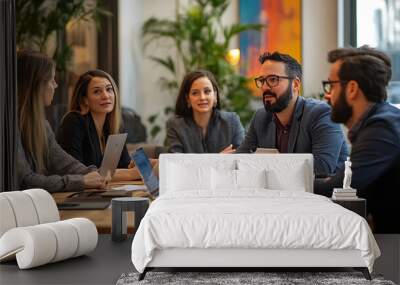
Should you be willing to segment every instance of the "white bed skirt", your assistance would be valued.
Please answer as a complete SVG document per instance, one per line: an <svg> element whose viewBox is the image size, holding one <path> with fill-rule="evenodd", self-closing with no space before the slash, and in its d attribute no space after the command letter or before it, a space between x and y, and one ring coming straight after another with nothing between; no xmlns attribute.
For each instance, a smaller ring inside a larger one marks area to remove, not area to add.
<svg viewBox="0 0 400 285"><path fill-rule="evenodd" d="M362 259L360 250L305 249L243 249L231 248L215 249L211 248L207 249L185 248L171 248L162 250L156 249L152 260L147 265L147 267L366 267L366 262Z"/></svg>

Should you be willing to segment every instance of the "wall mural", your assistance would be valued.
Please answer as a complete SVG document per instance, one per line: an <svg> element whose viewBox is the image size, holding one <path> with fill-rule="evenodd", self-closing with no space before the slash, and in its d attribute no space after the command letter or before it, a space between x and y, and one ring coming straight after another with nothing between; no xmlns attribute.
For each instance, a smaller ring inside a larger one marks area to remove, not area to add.
<svg viewBox="0 0 400 285"><path fill-rule="evenodd" d="M266 25L266 28L260 32L256 31L249 31L240 34L240 41L241 61L240 70L241 74L251 78L255 77L258 73L260 65L258 61L259 55L266 51L277 51L289 54L301 62L301 0L239 0L240 23L260 23ZM260 95L257 91L252 80L250 86L255 95Z"/></svg>

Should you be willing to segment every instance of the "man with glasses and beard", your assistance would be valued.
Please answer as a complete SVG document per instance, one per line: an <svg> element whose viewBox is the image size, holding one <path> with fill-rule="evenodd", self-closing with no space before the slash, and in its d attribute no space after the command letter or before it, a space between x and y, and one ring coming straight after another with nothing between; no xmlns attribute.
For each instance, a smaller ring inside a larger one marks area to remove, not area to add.
<svg viewBox="0 0 400 285"><path fill-rule="evenodd" d="M329 52L328 57L331 66L328 80L322 82L326 98L332 107L331 119L335 122L345 124L349 130L348 137L352 145L350 159L352 163L352 176L351 187L357 189L357 195L367 199L367 205L368 221L375 233L400 233L400 222L398 218L398 206L400 195L400 110L386 102L386 88L391 77L391 62L387 55L377 50L364 46L360 48L351 48L337 49ZM342 169L335 176L325 179L317 179L314 188L315 193L330 197L334 187L341 187L344 175Z"/></svg>
<svg viewBox="0 0 400 285"><path fill-rule="evenodd" d="M339 125L332 122L330 118L331 108L325 102L301 97L300 94L302 71L301 65L291 56L277 52L267 53L261 55L259 60L261 64L260 74L255 80L256 86L261 90L264 107L256 112L252 120L244 141L237 150L238 153L245 152L253 152L258 148L276 148L281 153L312 153L314 157L314 171L317 177L332 176L343 165L348 153L342 130Z"/></svg>

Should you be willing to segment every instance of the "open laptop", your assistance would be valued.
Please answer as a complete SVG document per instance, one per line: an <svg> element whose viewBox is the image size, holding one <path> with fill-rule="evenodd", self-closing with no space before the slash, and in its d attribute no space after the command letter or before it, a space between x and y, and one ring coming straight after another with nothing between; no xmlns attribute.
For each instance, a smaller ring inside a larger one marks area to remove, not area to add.
<svg viewBox="0 0 400 285"><path fill-rule="evenodd" d="M121 155L123 148L124 148L127 136L127 132L122 134L117 134L109 135L107 141L106 147L104 153L102 162L99 171L100 175L107 178L108 176L112 178L118 165Z"/></svg>
<svg viewBox="0 0 400 285"><path fill-rule="evenodd" d="M134 161L137 168L144 182L150 193L154 196L158 196L159 192L159 181L153 170L152 166L149 159L143 149L144 148L138 148L135 153L131 154L131 159Z"/></svg>
<svg viewBox="0 0 400 285"><path fill-rule="evenodd" d="M99 209L103 209L107 208L110 204L111 198L104 197L98 193L107 191L97 191L95 192L81 192L75 193L70 196L62 203L57 204L58 209L63 210L68 210ZM99 172L103 177L107 177L112 178L118 165L123 148L124 148L127 136L127 133L121 134L109 135L107 141L106 147L104 153L102 163ZM117 195L114 192L114 195L118 196L123 196L123 194Z"/></svg>

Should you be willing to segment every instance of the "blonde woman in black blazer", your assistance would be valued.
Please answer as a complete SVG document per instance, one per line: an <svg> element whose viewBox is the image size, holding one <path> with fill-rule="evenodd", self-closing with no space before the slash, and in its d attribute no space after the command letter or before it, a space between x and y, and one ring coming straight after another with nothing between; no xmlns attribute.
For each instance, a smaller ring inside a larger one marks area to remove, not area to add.
<svg viewBox="0 0 400 285"><path fill-rule="evenodd" d="M121 128L121 112L120 101L117 87L111 76L107 73L101 70L90 70L80 76L75 86L73 94L70 102L69 113L64 117L57 135L57 139L59 143L67 152L86 165L95 165L100 168L107 139L109 135L119 133ZM112 180L133 180L141 178L137 169L133 167L127 150L125 146L122 152L117 169Z"/></svg>

